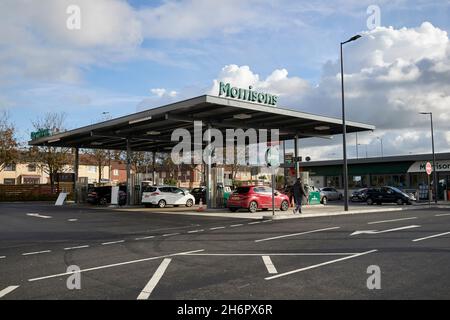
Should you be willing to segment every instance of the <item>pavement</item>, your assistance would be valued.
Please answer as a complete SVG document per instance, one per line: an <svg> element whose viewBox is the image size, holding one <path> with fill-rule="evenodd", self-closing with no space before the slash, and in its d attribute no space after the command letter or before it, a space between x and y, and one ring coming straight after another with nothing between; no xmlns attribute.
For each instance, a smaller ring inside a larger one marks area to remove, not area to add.
<svg viewBox="0 0 450 320"><path fill-rule="evenodd" d="M450 208L437 208L418 207L413 210L389 211L391 206L380 206L381 211L361 214L318 216L305 219L270 220L229 217L160 213L156 211L102 209L74 206L57 207L43 203L0 203L0 299L196 299L450 299Z"/></svg>

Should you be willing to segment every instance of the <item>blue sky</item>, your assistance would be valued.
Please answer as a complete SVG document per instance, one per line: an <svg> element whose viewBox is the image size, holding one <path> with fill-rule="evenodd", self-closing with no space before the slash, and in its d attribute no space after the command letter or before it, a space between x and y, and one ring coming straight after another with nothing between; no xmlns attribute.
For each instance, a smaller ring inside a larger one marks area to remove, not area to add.
<svg viewBox="0 0 450 320"><path fill-rule="evenodd" d="M145 1L97 0L95 5L85 0L47 0L31 6L22 1L5 1L0 6L0 45L6 52L0 57L0 84L0 108L6 108L19 129L19 137L25 140L31 130L31 121L46 112L63 111L67 114L66 127L73 128L95 122L102 118L102 112L108 112L114 117L134 112L139 108L157 106L167 102L209 92L213 85L213 80L224 76L223 68L231 65L246 66L263 81L276 70L288 70L287 78L304 81L311 88L328 85L323 68L337 64L339 42L357 33L367 32L368 5L378 5L381 11L381 27L392 27L394 40L402 28L410 29L419 28L425 20L432 24L433 32L450 31L450 1L313 1L195 1ZM310 92L297 94L293 84L290 91L280 91L285 106L307 111L317 110L324 114L335 115L339 101L334 104L332 95L325 102ZM80 32L66 30L64 23L68 16L64 10L69 3L81 6L82 28ZM354 43L345 58L349 60L365 45ZM177 92L170 96L166 94L158 95L150 90L157 88ZM355 113L349 112L349 118L371 122ZM448 142L443 130L440 146L445 147ZM417 130L425 130L425 122L416 123ZM418 143L414 150L425 150L425 146ZM397 132L390 138L395 139L405 134ZM405 51L411 39L405 36ZM440 63L446 65L449 61L441 57ZM324 104L316 109L315 102ZM271 87L270 80L262 84ZM368 138L367 144L373 144L372 138Z"/></svg>

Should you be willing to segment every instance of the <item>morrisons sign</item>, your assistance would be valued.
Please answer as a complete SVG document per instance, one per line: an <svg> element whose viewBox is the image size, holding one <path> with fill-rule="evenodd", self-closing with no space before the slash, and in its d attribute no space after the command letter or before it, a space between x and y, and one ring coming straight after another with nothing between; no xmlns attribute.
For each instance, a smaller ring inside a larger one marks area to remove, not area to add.
<svg viewBox="0 0 450 320"><path fill-rule="evenodd" d="M277 103L278 96L266 93L254 91L251 85L248 89L233 87L228 83L220 82L219 87L219 96L224 96L246 101L253 102L270 105L275 107Z"/></svg>

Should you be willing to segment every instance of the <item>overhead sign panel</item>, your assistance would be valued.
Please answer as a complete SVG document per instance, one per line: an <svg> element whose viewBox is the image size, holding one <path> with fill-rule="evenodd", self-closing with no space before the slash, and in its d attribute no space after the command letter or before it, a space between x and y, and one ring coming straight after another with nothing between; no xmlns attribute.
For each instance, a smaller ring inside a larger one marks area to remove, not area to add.
<svg viewBox="0 0 450 320"><path fill-rule="evenodd" d="M277 103L278 96L267 93L258 92L254 90L252 86L250 86L246 89L234 87L232 87L230 83L226 83L220 82L219 85L219 96L223 96L246 101L253 102L270 105L275 107Z"/></svg>

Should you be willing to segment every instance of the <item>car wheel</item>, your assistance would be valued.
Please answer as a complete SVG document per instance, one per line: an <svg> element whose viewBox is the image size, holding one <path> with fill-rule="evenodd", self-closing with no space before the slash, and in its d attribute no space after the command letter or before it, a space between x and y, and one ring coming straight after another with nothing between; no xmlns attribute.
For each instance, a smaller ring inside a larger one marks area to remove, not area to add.
<svg viewBox="0 0 450 320"><path fill-rule="evenodd" d="M239 209L237 208L230 208L228 209L232 212L235 212Z"/></svg>
<svg viewBox="0 0 450 320"><path fill-rule="evenodd" d="M188 199L186 203L186 207L192 207L193 205L193 200L192 199Z"/></svg>
<svg viewBox="0 0 450 320"><path fill-rule="evenodd" d="M166 206L166 201L162 199L158 202L158 207L161 208L167 207Z"/></svg>
<svg viewBox="0 0 450 320"><path fill-rule="evenodd" d="M402 199L397 199L396 203L398 204L396 205L403 205L404 203Z"/></svg>
<svg viewBox="0 0 450 320"><path fill-rule="evenodd" d="M107 203L107 199L104 197L103 197L99 200L99 204L102 205L106 205Z"/></svg>
<svg viewBox="0 0 450 320"><path fill-rule="evenodd" d="M287 211L289 208L289 203L285 200L284 200L281 205L281 211Z"/></svg>
<svg viewBox="0 0 450 320"><path fill-rule="evenodd" d="M327 197L323 197L321 203L325 205L327 204Z"/></svg>
<svg viewBox="0 0 450 320"><path fill-rule="evenodd" d="M367 202L368 205L373 205L373 200L370 198L368 198L366 202Z"/></svg>
<svg viewBox="0 0 450 320"><path fill-rule="evenodd" d="M257 210L258 206L256 202L255 201L251 201L253 202L250 202L249 206L249 210L251 213L255 213Z"/></svg>

